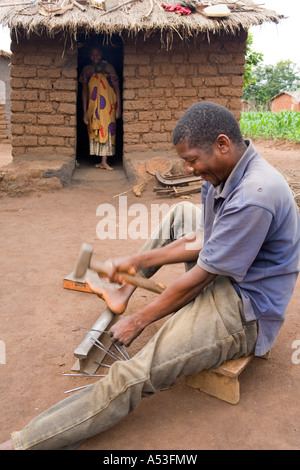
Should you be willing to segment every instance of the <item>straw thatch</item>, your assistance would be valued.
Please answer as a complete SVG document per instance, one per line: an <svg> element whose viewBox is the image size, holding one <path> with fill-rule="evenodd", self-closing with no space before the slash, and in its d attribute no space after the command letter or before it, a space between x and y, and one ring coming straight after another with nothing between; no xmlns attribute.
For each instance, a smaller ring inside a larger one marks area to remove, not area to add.
<svg viewBox="0 0 300 470"><path fill-rule="evenodd" d="M235 33L243 29L247 30L254 25L259 25L265 22L279 22L282 16L273 11L265 9L255 4L250 0L243 0L244 8L240 7L235 11L231 10L231 15L227 18L207 18L198 11L186 16L180 16L174 13L168 12L161 6L161 0L134 0L126 5L120 7L116 10L108 12L90 6L88 0L85 4L86 11L82 11L75 6L61 15L52 17L42 16L39 12L42 2L41 0L29 5L3 6L6 2L12 4L14 0L5 0L1 2L0 15L0 22L16 32L24 31L28 36L32 33L45 33L52 37L59 32L67 32L74 36L79 32L111 34L121 34L125 32L135 35L142 30L146 36L155 31L160 31L164 33L177 32L180 37L185 38L194 36L200 33ZM211 4L225 3L233 5L237 0L212 0ZM120 5L127 0L119 0ZM181 3L172 0L173 4ZM163 3L171 4L168 0ZM81 5L86 2L81 0ZM201 0L197 2L201 4Z"/></svg>
<svg viewBox="0 0 300 470"><path fill-rule="evenodd" d="M10 60L11 54L12 53L2 50L0 50L0 57L2 57L6 59Z"/></svg>

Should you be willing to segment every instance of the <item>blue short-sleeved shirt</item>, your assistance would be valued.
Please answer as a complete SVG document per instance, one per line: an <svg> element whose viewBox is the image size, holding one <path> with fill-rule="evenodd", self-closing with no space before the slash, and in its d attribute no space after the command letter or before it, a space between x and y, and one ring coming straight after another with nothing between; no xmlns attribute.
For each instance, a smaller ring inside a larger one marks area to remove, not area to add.
<svg viewBox="0 0 300 470"><path fill-rule="evenodd" d="M294 290L299 270L300 226L299 213L291 191L283 176L263 159L258 153L250 140L245 140L248 148L224 184L216 187L205 181L202 187L202 201L204 213L204 243L198 259L199 266L209 272L228 276L242 299L244 307L244 313L247 321L258 320L258 337L255 352L258 356L264 355L273 345L284 320L286 308Z"/></svg>

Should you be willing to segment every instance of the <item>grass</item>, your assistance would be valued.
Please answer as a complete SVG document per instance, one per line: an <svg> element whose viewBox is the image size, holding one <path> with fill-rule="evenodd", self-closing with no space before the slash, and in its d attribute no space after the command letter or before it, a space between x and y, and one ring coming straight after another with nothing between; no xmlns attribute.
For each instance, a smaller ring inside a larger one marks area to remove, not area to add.
<svg viewBox="0 0 300 470"><path fill-rule="evenodd" d="M300 112L283 111L279 113L265 112L242 112L241 116L240 125L242 133L244 136L255 139L261 138L262 139L269 139L271 138L275 140L282 139L292 142L300 142Z"/></svg>

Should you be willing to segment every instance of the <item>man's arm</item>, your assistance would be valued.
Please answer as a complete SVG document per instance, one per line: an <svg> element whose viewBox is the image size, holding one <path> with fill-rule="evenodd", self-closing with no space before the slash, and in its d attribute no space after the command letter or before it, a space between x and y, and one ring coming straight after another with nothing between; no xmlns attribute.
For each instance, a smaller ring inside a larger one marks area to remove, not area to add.
<svg viewBox="0 0 300 470"><path fill-rule="evenodd" d="M194 299L216 276L216 274L209 273L197 265L187 272L163 291L153 302L134 314L121 318L110 330L113 340L128 347L134 339L151 323L156 321L180 309Z"/></svg>
<svg viewBox="0 0 300 470"><path fill-rule="evenodd" d="M202 247L203 239L203 231L196 231L188 234L179 239L172 242L164 247L153 250L147 252L141 253L135 257L138 267L145 268L155 266L162 266L166 264L170 264L195 261L198 259L199 253Z"/></svg>
<svg viewBox="0 0 300 470"><path fill-rule="evenodd" d="M117 277L117 272L127 272L134 275L138 270L142 270L143 268L160 267L167 264L171 264L196 261L198 259L199 253L202 247L203 239L203 231L196 231L188 234L177 240L176 240L161 248L155 249L140 253L136 255L112 260L112 264L109 276L111 281L120 281L121 279Z"/></svg>

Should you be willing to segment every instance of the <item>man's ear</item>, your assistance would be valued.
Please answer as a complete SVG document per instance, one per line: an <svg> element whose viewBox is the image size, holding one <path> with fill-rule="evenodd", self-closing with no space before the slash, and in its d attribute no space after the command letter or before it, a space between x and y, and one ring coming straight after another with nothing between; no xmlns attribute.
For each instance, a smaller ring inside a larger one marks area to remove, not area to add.
<svg viewBox="0 0 300 470"><path fill-rule="evenodd" d="M219 151L223 154L226 154L229 150L231 146L231 141L228 137L228 136L224 134L220 134L217 138L214 145L216 146Z"/></svg>

